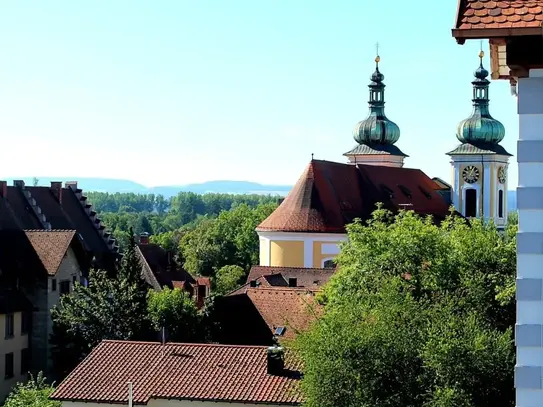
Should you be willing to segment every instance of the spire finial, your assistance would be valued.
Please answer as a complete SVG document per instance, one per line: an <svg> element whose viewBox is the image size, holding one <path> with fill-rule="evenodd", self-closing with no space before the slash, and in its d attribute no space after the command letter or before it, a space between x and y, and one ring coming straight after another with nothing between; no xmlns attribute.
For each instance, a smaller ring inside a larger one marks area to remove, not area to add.
<svg viewBox="0 0 543 407"><path fill-rule="evenodd" d="M315 160L314 159L314 153L311 153L311 161Z"/></svg>
<svg viewBox="0 0 543 407"><path fill-rule="evenodd" d="M379 63L380 62L379 49L379 44L377 41L376 46L376 55L375 60L377 68Z"/></svg>
<svg viewBox="0 0 543 407"><path fill-rule="evenodd" d="M484 54L485 56L483 49L483 42L481 39L480 44L480 51L478 55L480 59L480 64L482 67L483 62Z"/></svg>

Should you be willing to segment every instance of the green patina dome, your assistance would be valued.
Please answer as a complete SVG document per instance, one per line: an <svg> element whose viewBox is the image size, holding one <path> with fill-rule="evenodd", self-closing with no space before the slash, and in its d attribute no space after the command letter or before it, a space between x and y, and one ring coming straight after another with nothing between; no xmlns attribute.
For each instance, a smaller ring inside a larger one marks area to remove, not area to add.
<svg viewBox="0 0 543 407"><path fill-rule="evenodd" d="M384 91L385 85L383 82L384 76L379 70L378 64L380 60L378 56L376 59L376 69L371 77L371 81L369 85L370 97L369 103L370 111L368 117L356 124L353 133L354 140L359 144L372 145L391 145L397 142L400 137L400 130L397 124L387 118L384 111Z"/></svg>
<svg viewBox="0 0 543 407"><path fill-rule="evenodd" d="M456 136L461 143L467 143L476 145L481 144L489 145L490 144L497 144L502 141L505 135L505 129L502 123L492 117L489 112L489 103L488 92L490 83L487 78L489 72L482 66L482 59L485 54L481 52L479 56L481 60L480 65L474 74L475 78L473 82L473 111L471 116L459 123Z"/></svg>

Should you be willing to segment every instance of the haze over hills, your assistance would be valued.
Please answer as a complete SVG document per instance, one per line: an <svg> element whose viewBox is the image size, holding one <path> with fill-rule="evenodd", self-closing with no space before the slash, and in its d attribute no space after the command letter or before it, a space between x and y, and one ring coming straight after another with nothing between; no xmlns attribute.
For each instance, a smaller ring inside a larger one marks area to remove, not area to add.
<svg viewBox="0 0 543 407"><path fill-rule="evenodd" d="M160 194L168 198L174 196L180 192L192 192L201 194L208 193L256 194L285 195L289 192L292 186L286 185L270 185L247 181L237 181L219 180L175 186L162 186L148 187L133 181L121 179L89 178L75 177L37 177L38 181L38 185L48 185L52 181L70 181L77 180L79 187L86 191L93 191L113 193L136 193L145 194L149 193ZM516 210L516 191L510 190L507 195L508 203L508 210ZM25 177L14 177L12 178L7 178L8 183L12 184L14 179L20 180L24 180L27 185L33 185L33 178Z"/></svg>

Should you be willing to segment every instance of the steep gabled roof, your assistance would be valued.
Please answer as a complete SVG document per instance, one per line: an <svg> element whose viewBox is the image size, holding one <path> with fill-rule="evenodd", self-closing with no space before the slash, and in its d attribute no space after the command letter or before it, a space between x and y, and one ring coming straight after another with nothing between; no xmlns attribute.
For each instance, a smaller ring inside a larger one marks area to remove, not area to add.
<svg viewBox="0 0 543 407"><path fill-rule="evenodd" d="M286 368L291 370L282 375L271 375L267 373L267 348L262 346L241 346L206 344L152 343L148 342L102 341L57 388L52 395L51 399L64 401L127 404L128 399L127 382L133 383L133 400L135 404L146 404L153 399L183 400L261 404L292 405L300 404L302 400L298 387L299 379L298 366L291 362L287 353Z"/></svg>
<svg viewBox="0 0 543 407"><path fill-rule="evenodd" d="M268 231L322 233L345 233L345 226L358 218L366 220L376 208L377 203L382 202L386 208L393 210L408 209L422 215L433 215L438 221L449 215L449 205L437 191L438 185L419 169L366 165L354 165L316 160L312 160L292 190L278 208L257 227L257 231Z"/></svg>
<svg viewBox="0 0 543 407"><path fill-rule="evenodd" d="M76 230L56 230L52 231L36 230L27 230L25 233L34 250L41 261L48 274L51 276L55 275L68 249L74 240L76 234Z"/></svg>

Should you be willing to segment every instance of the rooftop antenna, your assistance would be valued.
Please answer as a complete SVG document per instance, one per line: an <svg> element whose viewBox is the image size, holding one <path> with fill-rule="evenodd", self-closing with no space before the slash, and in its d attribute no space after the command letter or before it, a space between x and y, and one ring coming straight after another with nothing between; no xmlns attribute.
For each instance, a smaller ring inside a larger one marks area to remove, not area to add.
<svg viewBox="0 0 543 407"><path fill-rule="evenodd" d="M133 384L132 382L128 382L128 406L131 407L133 406Z"/></svg>

